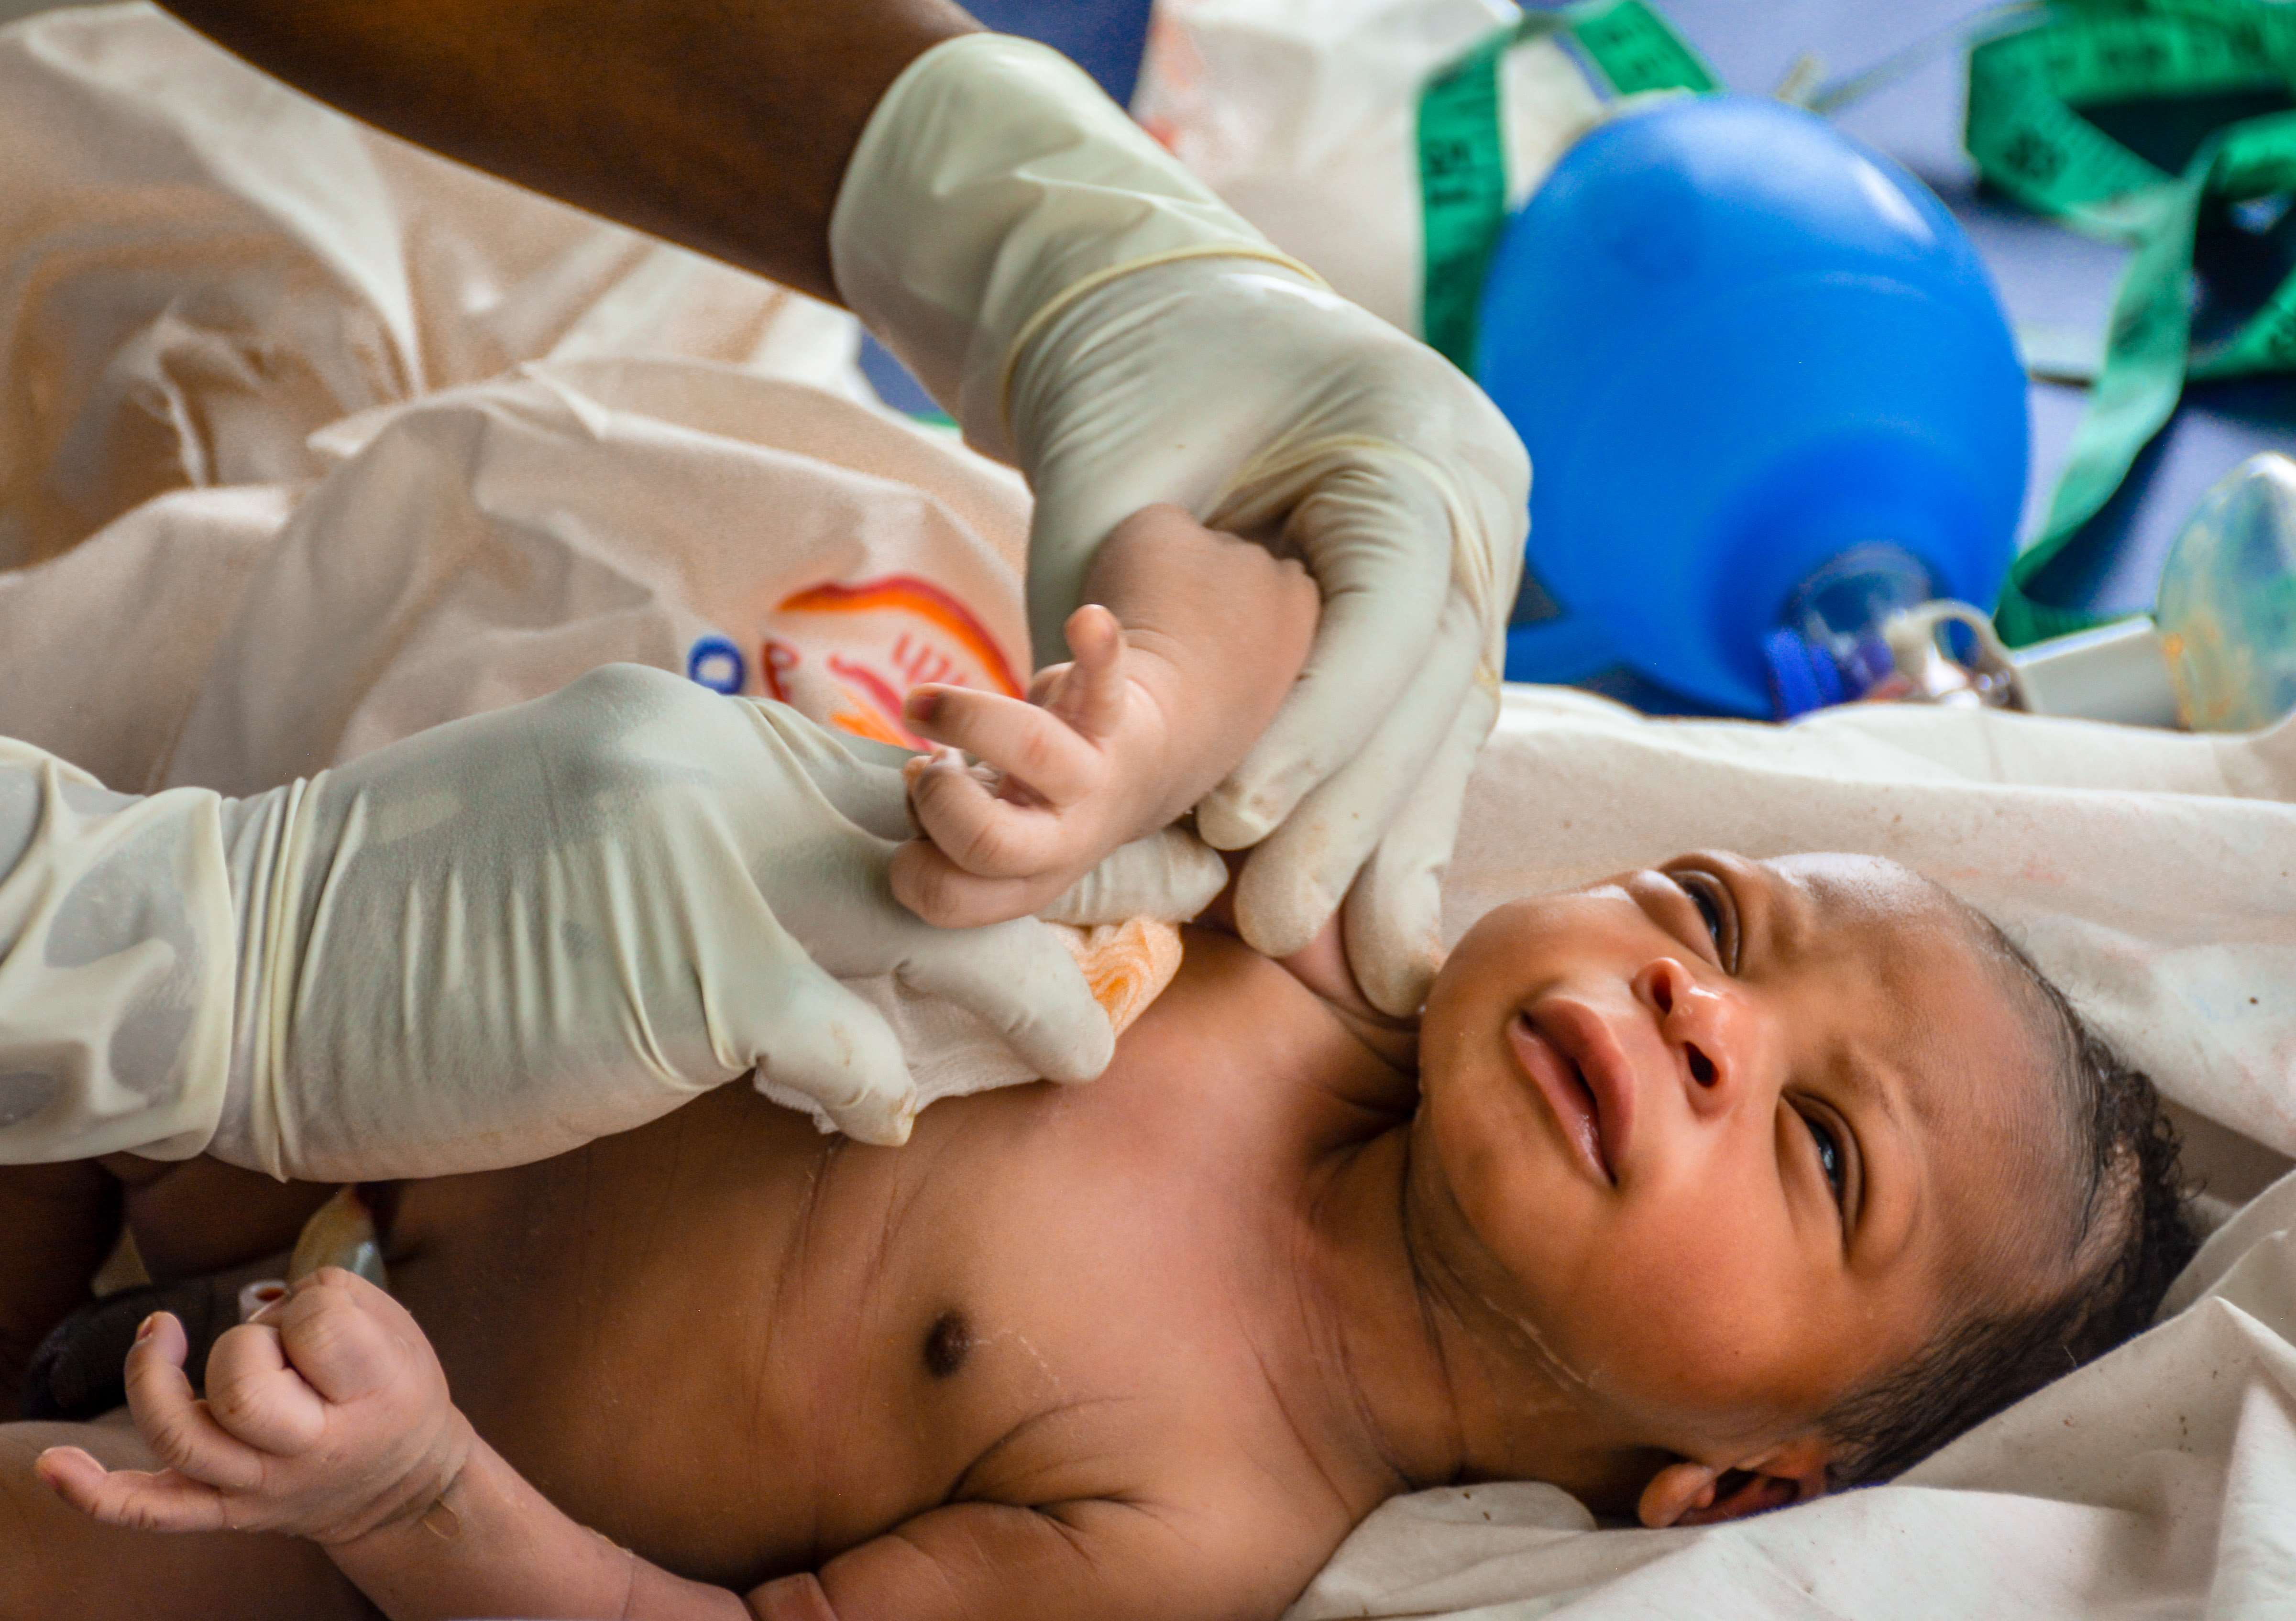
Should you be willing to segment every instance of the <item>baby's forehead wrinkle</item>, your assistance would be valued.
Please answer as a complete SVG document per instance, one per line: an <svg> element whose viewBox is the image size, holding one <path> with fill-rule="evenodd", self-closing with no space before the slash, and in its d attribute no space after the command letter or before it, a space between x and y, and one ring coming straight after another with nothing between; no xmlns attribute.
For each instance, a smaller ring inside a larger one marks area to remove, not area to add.
<svg viewBox="0 0 2296 1621"><path fill-rule="evenodd" d="M1772 864L1766 928L1771 950L1787 962L1833 971L1850 967L1866 974L1875 988L1888 993L1891 1005L1904 1005L1906 991L1919 977L1906 948L1909 930L1917 941L1930 933L1915 908L1890 899L1895 871L1877 864L1870 872L1862 864L1848 874L1806 859Z"/></svg>
<svg viewBox="0 0 2296 1621"><path fill-rule="evenodd" d="M2039 1073L2040 1084L2032 1089L2043 1118L2032 1134L2035 1151L2062 1158L2086 1159L2079 1148L2080 1129L2076 1118L2078 1101L2069 1085L2079 1061L2076 1037L2067 1025L2062 999L2016 942L1986 914L1962 903L1973 939L1992 970L1996 983L2006 982L2029 1048L2028 1060ZM2098 1167L2091 1163L2083 1175L2065 1179L2066 1199L2072 1228L2068 1240L2076 1245L2099 1191Z"/></svg>
<svg viewBox="0 0 2296 1621"><path fill-rule="evenodd" d="M1806 949L1810 934L1820 920L1814 915L1819 909L1807 882L1783 864L1772 862L1755 864L1767 876L1761 928L1771 954L1790 962L1800 958Z"/></svg>

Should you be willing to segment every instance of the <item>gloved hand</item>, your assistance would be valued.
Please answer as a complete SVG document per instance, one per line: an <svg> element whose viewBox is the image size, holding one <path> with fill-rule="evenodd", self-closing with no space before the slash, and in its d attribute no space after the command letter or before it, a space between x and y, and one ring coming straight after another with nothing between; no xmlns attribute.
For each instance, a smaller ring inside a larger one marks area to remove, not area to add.
<svg viewBox="0 0 2296 1621"><path fill-rule="evenodd" d="M50 759L37 774L20 768L20 745L0 749L0 863L11 856L11 784L45 783L22 798L31 836L0 889L0 1161L133 1149L176 1158L201 1150L271 1173L331 1180L438 1174L535 1160L640 1125L755 1067L760 1089L786 1101L809 1099L863 1141L902 1142L914 1105L910 1077L890 1028L838 978L890 973L988 1019L1036 1072L1063 1081L1096 1076L1112 1050L1109 1024L1059 940L1034 919L959 932L927 927L891 900L886 866L910 827L900 775L783 706L718 697L660 671L619 665L592 673L550 697L425 732L318 777L242 801L184 789L140 800L106 794ZM33 1135L78 1130L65 1152L29 1151ZM8 1084L37 1082L11 1118Z"/></svg>
<svg viewBox="0 0 2296 1621"><path fill-rule="evenodd" d="M1066 657L1060 633L1101 542L1124 516L1157 500L1182 503L1206 522L1295 549L1316 576L1324 603L1315 650L1291 697L1250 757L1197 808L1198 829L1213 846L1255 848L1238 887L1238 926L1261 951L1286 955L1307 945L1341 901L1349 954L1368 996L1390 1013L1415 1010L1438 962L1438 886L1474 755L1495 717L1505 624L1520 572L1529 470L1518 439L1479 389L1431 351L1333 294L1234 214L1054 53L1001 36L970 35L933 48L906 70L879 104L849 167L832 220L831 250L840 293L956 416L976 448L1018 463L1037 495L1028 572L1031 630L1040 664Z"/></svg>

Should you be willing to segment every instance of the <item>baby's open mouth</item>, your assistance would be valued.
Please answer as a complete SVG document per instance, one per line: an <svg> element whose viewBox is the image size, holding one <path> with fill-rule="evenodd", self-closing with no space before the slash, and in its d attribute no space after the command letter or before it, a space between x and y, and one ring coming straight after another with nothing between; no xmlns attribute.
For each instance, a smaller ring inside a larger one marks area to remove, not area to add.
<svg viewBox="0 0 2296 1621"><path fill-rule="evenodd" d="M1601 1110L1596 1093L1578 1063L1548 1036L1527 1010L1517 1013L1510 1026L1509 1039L1519 1062L1545 1096L1565 1135L1584 1164L1606 1185L1615 1185L1616 1178L1603 1143Z"/></svg>

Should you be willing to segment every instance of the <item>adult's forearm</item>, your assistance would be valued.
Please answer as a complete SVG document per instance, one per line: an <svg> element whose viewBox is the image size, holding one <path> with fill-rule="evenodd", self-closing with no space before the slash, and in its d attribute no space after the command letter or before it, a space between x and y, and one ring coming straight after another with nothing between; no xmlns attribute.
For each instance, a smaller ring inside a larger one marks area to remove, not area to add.
<svg viewBox="0 0 2296 1621"><path fill-rule="evenodd" d="M847 161L876 102L900 70L931 45L977 25L949 0L161 0L171 12L260 68L380 127L535 189L823 297L834 297L825 235Z"/></svg>

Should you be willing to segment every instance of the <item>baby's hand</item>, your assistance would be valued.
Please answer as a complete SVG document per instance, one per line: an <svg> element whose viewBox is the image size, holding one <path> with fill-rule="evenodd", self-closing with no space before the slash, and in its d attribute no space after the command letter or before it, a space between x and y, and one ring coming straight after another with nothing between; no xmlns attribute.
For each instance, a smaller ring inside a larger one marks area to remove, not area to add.
<svg viewBox="0 0 2296 1621"><path fill-rule="evenodd" d="M1074 661L1041 671L1026 702L962 688L923 686L909 695L907 718L918 732L947 748L910 764L911 806L924 837L902 847L891 865L895 896L922 919L949 928L992 922L1039 912L1119 847L1166 827L1240 763L1287 694L1314 635L1318 594L1303 569L1259 545L1203 528L1177 508L1157 506L1130 518L1105 542L1086 586L1095 602L1076 610L1064 628Z"/></svg>
<svg viewBox="0 0 2296 1621"><path fill-rule="evenodd" d="M1088 604L1070 617L1065 631L1075 660L1041 671L1026 702L960 688L922 687L910 695L906 712L913 726L945 747L907 766L912 810L924 836L897 851L891 869L894 894L922 918L948 928L1029 915L1056 898L1110 851L1128 840L1154 813L1155 779L1167 749L1164 718L1147 692L1130 677L1124 631L1106 608ZM959 749L977 757L981 765L968 765Z"/></svg>
<svg viewBox="0 0 2296 1621"><path fill-rule="evenodd" d="M126 1387L137 1429L167 1468L160 1472L108 1470L85 1450L51 1447L37 1462L39 1476L70 1504L104 1523L156 1531L268 1530L337 1544L430 1510L463 1470L473 1434L449 1398L445 1375L421 1330L396 1300L354 1273L328 1267L302 1281L290 1296L217 1339L209 1358L205 1400L195 1399L183 1367L187 1341L179 1321L164 1312L147 1320L126 1361Z"/></svg>

